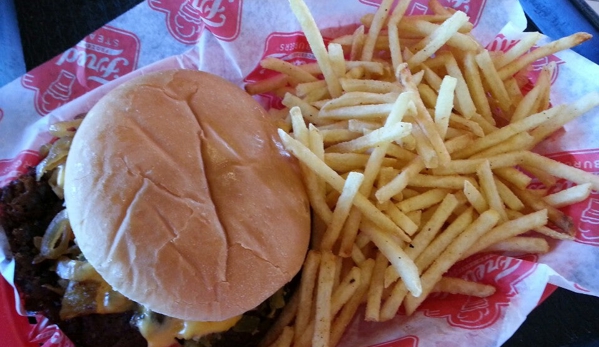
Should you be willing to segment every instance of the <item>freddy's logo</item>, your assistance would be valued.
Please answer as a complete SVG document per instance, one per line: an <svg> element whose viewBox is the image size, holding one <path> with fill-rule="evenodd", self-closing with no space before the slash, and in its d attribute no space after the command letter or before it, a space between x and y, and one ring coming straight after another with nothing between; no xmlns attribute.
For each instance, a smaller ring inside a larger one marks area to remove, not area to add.
<svg viewBox="0 0 599 347"><path fill-rule="evenodd" d="M371 347L418 347L418 341L419 343L418 337L411 335L398 339L378 344L370 346Z"/></svg>
<svg viewBox="0 0 599 347"><path fill-rule="evenodd" d="M74 47L23 76L21 82L24 87L35 91L35 106L38 113L44 115L83 94L134 70L136 66L139 53L139 40L134 34L113 27L105 26L85 38Z"/></svg>
<svg viewBox="0 0 599 347"><path fill-rule="evenodd" d="M434 294L420 306L426 316L436 318L445 318L449 325L466 329L482 329L493 325L502 315L503 307L507 306L517 293L515 285L531 274L536 267L536 256L528 256L522 259L490 254L485 254L474 256L456 265L449 271L448 275L482 283L491 284L496 288L496 293L489 297L481 298L460 295Z"/></svg>
<svg viewBox="0 0 599 347"><path fill-rule="evenodd" d="M180 0L176 1L166 0L149 0L148 2L150 7L155 10L166 14L166 21L167 27L171 35L177 40L185 44L194 44L198 42L201 33L205 25L217 38L226 41L233 41L239 34L241 16L242 0Z"/></svg>
<svg viewBox="0 0 599 347"><path fill-rule="evenodd" d="M576 241L581 243L599 246L599 192L593 191L588 199L584 201L570 205L561 209L566 214L572 217L575 222L577 222L578 230L576 237ZM563 163L595 174L599 174L599 148L593 150L589 150L548 155L553 159ZM561 179L550 192L551 193L572 187L572 183Z"/></svg>
<svg viewBox="0 0 599 347"><path fill-rule="evenodd" d="M476 26L477 25L486 3L486 0L472 2L469 0L439 0L440 4L446 7L461 11L465 13L470 17L470 21ZM413 0L408 7L406 11L406 15L419 15L432 14L428 6L428 0ZM381 4L382 0L358 0L362 3L378 7Z"/></svg>

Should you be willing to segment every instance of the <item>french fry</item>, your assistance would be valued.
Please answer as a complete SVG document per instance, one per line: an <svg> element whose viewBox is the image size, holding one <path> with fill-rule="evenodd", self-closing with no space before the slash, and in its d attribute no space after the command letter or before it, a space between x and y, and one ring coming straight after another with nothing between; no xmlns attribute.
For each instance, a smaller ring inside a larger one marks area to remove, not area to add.
<svg viewBox="0 0 599 347"><path fill-rule="evenodd" d="M465 280L460 278L450 277L443 276L435 285L432 290L432 292L441 292L453 294L458 294L479 297L483 298L490 296L494 294L496 290L493 286Z"/></svg>
<svg viewBox="0 0 599 347"><path fill-rule="evenodd" d="M493 169L495 174L506 182L508 182L519 189L523 190L527 188L532 181L532 178L523 173L517 169L513 167L504 167L502 168Z"/></svg>
<svg viewBox="0 0 599 347"><path fill-rule="evenodd" d="M422 158L418 157L410 162L399 175L386 185L380 188L375 194L376 197L379 203L383 203L389 200L393 196L401 192L408 184L409 180L425 168Z"/></svg>
<svg viewBox="0 0 599 347"><path fill-rule="evenodd" d="M500 216L500 220L504 222L508 219L503 202L500 197L490 166L489 161L485 160L478 166L477 170L477 174L482 191L490 208L498 212Z"/></svg>
<svg viewBox="0 0 599 347"><path fill-rule="evenodd" d="M542 36L539 32L532 32L530 33L526 33L515 45L510 48L505 52L497 56L493 60L496 69L500 69L518 58L530 50L535 44Z"/></svg>
<svg viewBox="0 0 599 347"><path fill-rule="evenodd" d="M468 225L472 223L473 217L472 208L469 208L458 216L449 226L446 230L435 239L429 245L416 259L415 263L420 271L424 270L433 262L437 255L441 253L454 238L465 229ZM385 287L387 287L397 280L399 276L395 270L391 267L388 267L385 276ZM402 302L397 302L394 309L390 313L394 314L401 303Z"/></svg>
<svg viewBox="0 0 599 347"><path fill-rule="evenodd" d="M361 54L365 41L365 27L362 25L357 28L354 32L351 38L350 60L357 60Z"/></svg>
<svg viewBox="0 0 599 347"><path fill-rule="evenodd" d="M295 330L294 339L295 345L304 332L309 323L312 312L312 304L314 289L316 285L318 270L321 260L321 256L320 252L313 251L309 251L304 263L302 276L300 281L298 307L297 314L295 320Z"/></svg>
<svg viewBox="0 0 599 347"><path fill-rule="evenodd" d="M381 75L385 74L385 69L387 65L380 62L353 60L355 61L346 61L345 64L348 70L360 69L372 74ZM346 73L346 77L348 77L347 75Z"/></svg>
<svg viewBox="0 0 599 347"><path fill-rule="evenodd" d="M347 303L333 322L331 328L330 346L333 346L337 345L342 336L362 302L362 299L368 290L374 266L374 260L370 259L360 266L361 271L361 282L355 294Z"/></svg>
<svg viewBox="0 0 599 347"><path fill-rule="evenodd" d="M473 140L473 136L469 134L465 134L463 135L457 136L445 142L445 145L447 149L450 154L457 151L461 150L467 147L471 144Z"/></svg>
<svg viewBox="0 0 599 347"><path fill-rule="evenodd" d="M321 110L330 110L342 107L372 104L390 104L394 103L400 93L392 92L383 94L368 92L348 92L339 97L328 101L322 106ZM380 125L376 128L380 127Z"/></svg>
<svg viewBox="0 0 599 347"><path fill-rule="evenodd" d="M588 40L592 37L589 33L579 32L552 42L529 52L519 57L519 58L504 66L498 71L499 77L503 80L511 76L529 64L539 59L569 48L571 48Z"/></svg>
<svg viewBox="0 0 599 347"><path fill-rule="evenodd" d="M515 151L519 149L526 148L534 141L534 137L533 137L527 132L519 133L496 145L488 148L470 157L471 159L482 158L488 157L504 153Z"/></svg>
<svg viewBox="0 0 599 347"><path fill-rule="evenodd" d="M418 225L415 223L394 204L388 201L388 206L385 210L389 217L409 235L412 236L418 229Z"/></svg>
<svg viewBox="0 0 599 347"><path fill-rule="evenodd" d="M389 46L392 64L393 69L396 70L399 65L404 62L401 53L401 46L399 38L399 34L397 24L390 23L388 26Z"/></svg>
<svg viewBox="0 0 599 347"><path fill-rule="evenodd" d="M396 270L405 283L408 290L416 296L420 295L422 289L418 272L418 270L413 262L405 253L399 245L395 242L385 233L370 222L366 220L362 222L361 229L387 258Z"/></svg>
<svg viewBox="0 0 599 347"><path fill-rule="evenodd" d="M437 238L433 240L423 252L416 258L415 262L418 268L422 270L426 270L444 250L448 247L450 243L469 227L472 223L474 219L474 213L472 208L469 208L459 215Z"/></svg>
<svg viewBox="0 0 599 347"><path fill-rule="evenodd" d="M568 180L578 184L590 183L594 190L599 190L599 177L593 174L561 163L532 152L524 152L523 159L526 164L530 166L544 171L554 176Z"/></svg>
<svg viewBox="0 0 599 347"><path fill-rule="evenodd" d="M411 73L405 64L401 64L395 74L398 74L398 78L407 91L411 91L415 93L413 100L415 104L417 111L415 118L417 122L429 140L437 156L439 164L442 165L450 161L450 156L445 147L442 139L433 121L431 116L421 100L417 95L417 89L412 80Z"/></svg>
<svg viewBox="0 0 599 347"><path fill-rule="evenodd" d="M441 15L451 15L452 13L449 9L445 7L437 0L430 0L429 2L429 6L432 11L436 14Z"/></svg>
<svg viewBox="0 0 599 347"><path fill-rule="evenodd" d="M332 212L329 208L324 199L323 185L321 185L321 180L316 175L303 165L301 167L310 202L315 212L325 223L330 224L332 219ZM309 146L310 144L310 132L306 127L301 112L298 107L293 107L290 111L290 113L294 134L300 143Z"/></svg>
<svg viewBox="0 0 599 347"><path fill-rule="evenodd" d="M302 0L289 0L291 9L297 18L310 45L327 83L331 96L336 97L342 94L340 83L331 65L327 51L324 45L324 42L316 23L311 15L307 6Z"/></svg>
<svg viewBox="0 0 599 347"><path fill-rule="evenodd" d="M348 257L352 254L353 246L357 236L362 218L362 213L356 207L352 207L352 208L345 224L342 230L342 235L339 252L339 256L344 257Z"/></svg>
<svg viewBox="0 0 599 347"><path fill-rule="evenodd" d="M312 340L312 346L317 347L325 347L329 346L331 323L331 301L336 264L335 257L331 252L323 252L321 257L320 268L318 274L318 279L316 299L316 309L314 334Z"/></svg>
<svg viewBox="0 0 599 347"><path fill-rule="evenodd" d="M348 130L349 122L350 121L344 120L340 121L339 121L332 123L331 123L324 125L320 125L316 128L322 133L323 131L334 130Z"/></svg>
<svg viewBox="0 0 599 347"><path fill-rule="evenodd" d="M453 194L447 194L439 206L435 211L431 217L416 235L405 252L411 259L416 259L426 248L434 238L457 206L458 202Z"/></svg>
<svg viewBox="0 0 599 347"><path fill-rule="evenodd" d="M476 187L469 181L465 181L463 190L464 194L469 202L480 215L485 211L489 209L489 205L486 199Z"/></svg>
<svg viewBox="0 0 599 347"><path fill-rule="evenodd" d="M366 121L354 119L352 119L348 121L347 129L353 132L359 132L364 133L364 130L374 130L382 126L380 122Z"/></svg>
<svg viewBox="0 0 599 347"><path fill-rule="evenodd" d="M294 330L291 326L286 326L283 330L283 331L279 337L271 346L274 347L288 347L292 345L294 334Z"/></svg>
<svg viewBox="0 0 599 347"><path fill-rule="evenodd" d="M245 85L245 89L250 95L254 95L266 93L273 91L277 89L285 86L288 82L288 77L285 75L276 75L272 77L252 84Z"/></svg>
<svg viewBox="0 0 599 347"><path fill-rule="evenodd" d="M548 222L547 210L542 210L508 221L494 228L481 237L463 254L462 259L466 258L487 248L492 245L510 238L521 234L538 227L544 226Z"/></svg>
<svg viewBox="0 0 599 347"><path fill-rule="evenodd" d="M330 153L336 152L340 153L355 152L361 152L369 148L372 148L380 145L383 143L398 140L406 136L411 132L412 124L403 122L400 122L389 126L380 128L358 138L328 147L327 150Z"/></svg>
<svg viewBox="0 0 599 347"><path fill-rule="evenodd" d="M585 95L558 112L558 114L549 121L541 124L529 133L535 138L533 142L528 149L532 149L536 145L545 139L568 122L573 120L589 111L591 109L599 106L599 92L592 92Z"/></svg>
<svg viewBox="0 0 599 347"><path fill-rule="evenodd" d="M358 170L365 167L371 155L366 154L356 153L324 153L324 160L326 164L333 169L338 172L348 172L354 170ZM383 158L381 164L382 166L391 168L397 166L400 162L392 158Z"/></svg>
<svg viewBox="0 0 599 347"><path fill-rule="evenodd" d="M556 185L557 181L557 179L552 175L541 169L534 167L529 166L525 164L523 164L519 166L528 173L538 179L546 188L550 188Z"/></svg>
<svg viewBox="0 0 599 347"><path fill-rule="evenodd" d="M555 224L566 235L574 236L575 232L574 222L571 217L568 216L556 208L550 205L543 200L537 197L529 191L511 187L512 190L525 205L536 211L538 211L546 209L548 214L549 220Z"/></svg>
<svg viewBox="0 0 599 347"><path fill-rule="evenodd" d="M359 118L370 120L387 116L391 110L393 104L378 104L374 105L363 105L342 107L333 109L326 109L322 110L317 114L320 118L332 120Z"/></svg>
<svg viewBox="0 0 599 347"><path fill-rule="evenodd" d="M416 210L420 210L425 209L434 205L442 201L447 194L448 194L449 190L440 188L436 188L427 191L417 196L406 199L398 203L398 208L405 213Z"/></svg>
<svg viewBox="0 0 599 347"><path fill-rule="evenodd" d="M363 263L367 259L362 252L358 246L354 244L352 247L351 256L352 259L355 264L359 265Z"/></svg>
<svg viewBox="0 0 599 347"><path fill-rule="evenodd" d="M453 160L443 167L437 168L432 170L434 175L453 175L457 174L461 175L466 174L471 174L476 172L478 166L488 159L491 169L506 168L517 166L525 161L526 151L516 151L484 158L457 160Z"/></svg>
<svg viewBox="0 0 599 347"><path fill-rule="evenodd" d="M380 93L401 92L405 90L397 83L385 81L373 80L366 80L347 78L341 78L340 81L343 91L348 92L365 92Z"/></svg>
<svg viewBox="0 0 599 347"><path fill-rule="evenodd" d="M415 262L419 272L423 272L451 242L455 238L462 232L472 223L473 218L472 207L464 212L442 233L422 252L417 257ZM385 321L393 318L408 292L403 282L397 282L393 288L389 297L385 302L381 310L381 320ZM387 287L397 280L399 276L393 268L389 267L385 274L385 287Z"/></svg>
<svg viewBox="0 0 599 347"><path fill-rule="evenodd" d="M392 143L388 146L387 151L387 155L391 157L393 157L406 162L414 160L417 156L417 155L397 145L397 144Z"/></svg>
<svg viewBox="0 0 599 347"><path fill-rule="evenodd" d="M337 143L350 141L357 138L361 136L361 134L345 129L324 129L319 131L322 136L324 143L328 145L337 144Z"/></svg>
<svg viewBox="0 0 599 347"><path fill-rule="evenodd" d="M421 17L414 16L410 16L401 21L398 28L404 34L407 32L412 33L418 37L426 37L432 35L437 30L439 30L440 24L429 21L432 18L425 19ZM447 41L447 45L464 51L475 51L479 48L479 44L473 39L465 34L464 33L470 30L469 22L465 21L458 29L455 33L451 35ZM421 50L424 46L425 42L421 41L412 48L415 50ZM444 23L452 17L451 15L447 16L439 16L436 18L446 18L441 22Z"/></svg>
<svg viewBox="0 0 599 347"><path fill-rule="evenodd" d="M504 113L509 113L512 103L512 102L503 82L494 66L488 51L484 50L482 52L476 55L475 59L480 69L493 97L497 99L500 107Z"/></svg>
<svg viewBox="0 0 599 347"><path fill-rule="evenodd" d="M473 178L466 176L453 175L441 176L437 176L421 174L418 174L409 180L408 186L415 187L438 188L455 189L459 189L463 187L466 180L474 184L475 180Z"/></svg>
<svg viewBox="0 0 599 347"><path fill-rule="evenodd" d="M346 72L346 65L344 57L343 49L341 45L337 43L329 43L328 47L328 51L331 64L332 68L337 76L338 77L344 77Z"/></svg>
<svg viewBox="0 0 599 347"><path fill-rule="evenodd" d="M326 87L322 87L311 91L305 96L304 97L304 101L314 105L321 100L329 96L329 93Z"/></svg>
<svg viewBox="0 0 599 347"><path fill-rule="evenodd" d="M439 160L433 147L429 140L421 128L419 124L413 124L412 133L411 135L415 138L415 146L417 154L421 157L424 164L426 168L434 168L439 166Z"/></svg>
<svg viewBox="0 0 599 347"><path fill-rule="evenodd" d="M448 75L449 75L457 79L456 90L455 108L459 111L461 115L470 120L476 113L476 108L464 76L455 59L451 54L446 54L445 65Z"/></svg>
<svg viewBox="0 0 599 347"><path fill-rule="evenodd" d="M409 67L413 68L425 61L425 60L431 56L456 33L462 25L468 21L466 14L460 11L458 11L442 24L432 33L424 39L419 44L421 47L416 54L407 61Z"/></svg>
<svg viewBox="0 0 599 347"><path fill-rule="evenodd" d="M504 84L512 103L512 105L518 105L524 96L520 87L519 83L515 77L511 77L504 81ZM510 114L505 114L503 118L510 118ZM537 109L538 112L542 110ZM541 109L543 110L547 108ZM536 112L530 112L535 113Z"/></svg>
<svg viewBox="0 0 599 347"><path fill-rule="evenodd" d="M550 84L550 74L549 70L544 68L538 78L535 87L527 93L527 94L520 102L517 106L509 122L514 122L522 119L531 114L536 113L539 108L540 103L543 94L545 90L549 90Z"/></svg>
<svg viewBox="0 0 599 347"><path fill-rule="evenodd" d="M370 26L364 45L362 52L361 59L365 61L370 61L372 58L377 37L387 18L390 9L393 2L393 0L383 0L374 16L374 18Z"/></svg>
<svg viewBox="0 0 599 347"><path fill-rule="evenodd" d="M527 131L539 125L555 116L560 112L563 111L564 106L556 106L551 109L535 114L516 122L510 124L482 138L475 140L473 144L467 149L458 153L454 153L453 158L458 159L466 158L478 152L498 144L515 135L521 132Z"/></svg>
<svg viewBox="0 0 599 347"><path fill-rule="evenodd" d="M491 229L499 220L499 214L492 210L486 211L476 220L462 233L440 254L438 258L423 274L421 278L422 284L422 294L419 296L414 296L410 294L405 298L405 306L407 315L411 315L415 310L429 294L434 286L440 279L442 275L448 270L477 239Z"/></svg>
<svg viewBox="0 0 599 347"><path fill-rule="evenodd" d="M439 91L439 95L437 99L435 110L434 118L441 138L445 138L445 137L449 123L449 119L453 108L453 101L455 88L458 80L450 76L445 76L441 84Z"/></svg>
<svg viewBox="0 0 599 347"><path fill-rule="evenodd" d="M367 299L365 315L365 321L379 321L381 303L384 286L384 281L385 271L388 261L383 253L379 252L376 257L369 289L367 295Z"/></svg>
<svg viewBox="0 0 599 347"><path fill-rule="evenodd" d="M340 234L343 224L348 216L355 197L361 184L364 179L364 175L356 172L350 172L335 208L332 219L322 239L321 248L324 251L332 251L333 246Z"/></svg>
<svg viewBox="0 0 599 347"><path fill-rule="evenodd" d="M312 106L308 103L296 96L289 93L286 93L281 103L290 109L296 106L300 108L303 116L308 122L318 125L324 124L329 122L318 117L319 110Z"/></svg>
<svg viewBox="0 0 599 347"><path fill-rule="evenodd" d="M543 226L532 229L537 233L559 240L574 240L574 235L568 234L561 232L556 231L553 229L546 226ZM511 210L507 210L508 217L511 219L515 219L524 216L524 214L518 211Z"/></svg>
<svg viewBox="0 0 599 347"><path fill-rule="evenodd" d="M524 209L524 204L520 200L511 190L508 186L504 184L501 180L494 176L494 180L500 197L507 207L508 208L517 211Z"/></svg>
<svg viewBox="0 0 599 347"><path fill-rule="evenodd" d="M587 199L592 191L592 186L590 182L585 184L581 184L555 193L544 197L543 200L547 203L554 207L559 208L579 202Z"/></svg>
<svg viewBox="0 0 599 347"><path fill-rule="evenodd" d="M449 125L453 127L459 128L463 128L471 132L478 137L484 137L485 135L484 131L480 125L476 122L462 117L455 114L451 114L449 121Z"/></svg>
<svg viewBox="0 0 599 347"><path fill-rule="evenodd" d="M331 317L335 317L342 308L354 295L361 283L362 273L359 267L354 266L347 274L336 289L334 290L331 301Z"/></svg>
<svg viewBox="0 0 599 347"><path fill-rule="evenodd" d="M530 254L544 254L549 252L549 245L545 239L534 237L525 237L517 236L494 244L483 250L483 252L494 252L498 251L503 252L510 252Z"/></svg>
<svg viewBox="0 0 599 347"><path fill-rule="evenodd" d="M292 64L283 60L269 57L262 60L260 64L263 68L272 70L280 72L286 75L293 80L297 81L299 83L313 82L317 81L317 78L311 74Z"/></svg>
<svg viewBox="0 0 599 347"><path fill-rule="evenodd" d="M416 225L420 225L422 220L421 219L422 215L422 211L418 210L416 211L412 211L406 214Z"/></svg>
<svg viewBox="0 0 599 347"><path fill-rule="evenodd" d="M382 163L391 143L387 141L382 143L374 149L370 156L365 168L365 179L359 191L365 196L370 196L374 182L381 168ZM410 97L410 93L402 93L396 100L390 113L385 122L384 128L387 128L401 121L409 105L408 101ZM348 237L342 241L349 241L353 235L357 233L359 222L359 218L354 218L350 219L350 223L347 224L346 232ZM349 247L347 244L342 243L342 252ZM411 225L407 224L407 226L411 228Z"/></svg>
<svg viewBox="0 0 599 347"><path fill-rule="evenodd" d="M417 87L420 97L427 108L431 109L436 106L437 100L437 95L435 91L431 87L426 84L418 84ZM429 112L430 114L430 109Z"/></svg>
<svg viewBox="0 0 599 347"><path fill-rule="evenodd" d="M315 80L317 81L297 84L295 88L295 95L301 98L304 97L315 90L317 90L322 88L326 88L326 81L322 80ZM305 70L300 67L298 67L304 71L307 71ZM282 75L277 75L280 76Z"/></svg>

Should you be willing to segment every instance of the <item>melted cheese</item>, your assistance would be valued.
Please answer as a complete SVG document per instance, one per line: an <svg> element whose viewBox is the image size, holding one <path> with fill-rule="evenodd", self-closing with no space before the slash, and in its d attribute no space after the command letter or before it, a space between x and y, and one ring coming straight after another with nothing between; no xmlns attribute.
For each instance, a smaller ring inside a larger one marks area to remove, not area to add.
<svg viewBox="0 0 599 347"><path fill-rule="evenodd" d="M151 313L144 306L143 311L143 318L139 319L137 323L137 327L142 335L148 342L148 347L166 347L170 346L175 342L175 338L188 339L198 338L208 334L226 331L235 325L242 316L238 316L219 322L210 322L188 321L181 320L167 316L161 324L151 319Z"/></svg>
<svg viewBox="0 0 599 347"><path fill-rule="evenodd" d="M188 340L201 337L208 334L222 332L230 329L241 319L241 315L219 322L186 321L166 316L161 324L151 319L152 312L143 307L141 317L137 322L137 326L141 334L148 341L148 347L169 347L176 342L175 338ZM76 260L70 260L57 263L57 272L61 278L80 281L87 280L99 283L94 300L96 305L96 313L101 314L123 312L132 308L134 303L115 290L105 281L101 277L89 263Z"/></svg>

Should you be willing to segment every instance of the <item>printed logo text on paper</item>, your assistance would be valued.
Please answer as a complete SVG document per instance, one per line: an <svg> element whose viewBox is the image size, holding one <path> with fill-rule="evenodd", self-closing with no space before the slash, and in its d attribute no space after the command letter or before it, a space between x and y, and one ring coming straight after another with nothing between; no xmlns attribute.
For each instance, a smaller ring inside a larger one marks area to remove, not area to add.
<svg viewBox="0 0 599 347"><path fill-rule="evenodd" d="M175 1L165 0L149 0L148 2L150 7L155 10L166 14L166 26L171 35L178 41L185 44L194 44L198 42L202 31L205 26L216 37L224 41L232 41L239 35L241 22L242 4L243 0L179 0Z"/></svg>
<svg viewBox="0 0 599 347"><path fill-rule="evenodd" d="M21 82L24 87L35 91L35 107L40 115L45 115L66 103L106 83L135 70L139 53L139 40L135 34L114 27L104 26L86 37L75 46L23 76Z"/></svg>

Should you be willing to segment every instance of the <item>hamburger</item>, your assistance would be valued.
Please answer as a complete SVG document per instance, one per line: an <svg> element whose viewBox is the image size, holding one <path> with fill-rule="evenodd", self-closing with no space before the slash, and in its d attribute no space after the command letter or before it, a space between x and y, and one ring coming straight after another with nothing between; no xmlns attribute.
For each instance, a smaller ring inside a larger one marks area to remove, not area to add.
<svg viewBox="0 0 599 347"><path fill-rule="evenodd" d="M291 281L301 268L310 237L310 214L308 201L296 163L279 143L276 128L264 110L244 91L219 77L199 71L172 70L143 75L125 83L105 95L86 115L69 144L67 157L48 156L56 163L43 162L37 178L49 177L60 194L64 191L64 207L51 221L45 235L33 242L39 251L31 265L55 271L59 278L54 285L46 285L46 290L62 294L60 320L65 321L88 315L131 313L122 320L134 325L150 346L165 347L182 340L191 340L213 346L226 342L223 336L241 325L241 330L259 336L262 323L249 324L244 315L264 316L272 320L289 295ZM15 227L6 223L10 203L3 197L1 217L9 239L15 234ZM57 168L42 176L52 166Z"/></svg>

